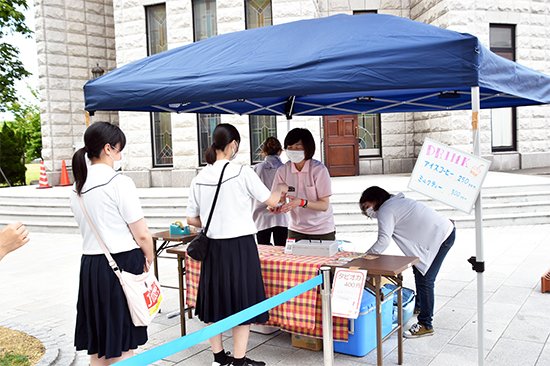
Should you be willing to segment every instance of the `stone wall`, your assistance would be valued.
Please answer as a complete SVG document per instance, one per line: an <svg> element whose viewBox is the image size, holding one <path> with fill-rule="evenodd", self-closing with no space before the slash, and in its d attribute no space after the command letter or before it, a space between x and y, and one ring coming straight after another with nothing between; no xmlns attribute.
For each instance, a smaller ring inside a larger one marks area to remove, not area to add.
<svg viewBox="0 0 550 366"><path fill-rule="evenodd" d="M172 114L173 168L154 168L152 161L151 130L150 114L146 113L138 113L120 112L120 125L127 137L125 172L141 187L156 186L187 186L199 170L197 114ZM115 25L117 65L121 66L147 56L145 26L145 15L144 6L159 2L145 0L133 2L114 0L114 21ZM167 0L166 3L168 50L193 42L192 1ZM245 21L244 4L242 0L217 1L217 25L218 35L245 29ZM273 18L275 24L317 16L317 10L314 1L273 0ZM235 124L241 135L241 145L236 161L245 164L250 164L249 121L248 116L222 115L221 122ZM289 127L308 126L316 138L319 147L321 134L317 117L309 118L294 118ZM278 138L282 140L287 132L286 118L278 117ZM321 149L319 149L316 158L321 158Z"/></svg>
<svg viewBox="0 0 550 366"><path fill-rule="evenodd" d="M37 2L36 31L39 64L43 145L43 156L48 170L59 171L63 159L69 164L74 150L82 145L82 135L86 125L82 87L92 76L91 69L97 64L107 71L147 56L145 14L145 6L158 4L158 0L74 0L43 0ZM550 73L550 0L513 1L491 0L481 2L472 0L273 0L273 23L278 24L301 19L367 10L410 18L437 26L476 35L484 44L489 45L489 23L516 23L516 47L517 61L538 71ZM138 186L176 186L187 185L200 168L198 161L197 118L195 114L171 114L174 161L173 168L153 168L150 117L148 113L112 113L98 112L91 120L118 122L127 135L126 162L125 169L135 180ZM360 174L373 174L410 172L426 136L471 152L472 135L469 111L457 112L399 113L382 115L382 148L380 157L360 159ZM517 108L517 152L491 153L491 123L489 111L482 111L480 121L482 155L493 160L492 169L515 169L550 165L550 106ZM168 48L172 49L193 42L192 0L167 0L166 4ZM218 34L242 30L246 27L243 0L217 0ZM278 117L278 136L282 141L289 127L308 127L315 136L318 148L315 158L323 159L322 139L322 120L318 117L296 117L288 124L284 117ZM222 122L236 124L243 141L236 161L250 163L249 125L247 116L222 115ZM56 184L59 178L54 173L50 183Z"/></svg>
<svg viewBox="0 0 550 366"><path fill-rule="evenodd" d="M42 125L43 157L49 174L50 184L58 184L62 160L70 167L72 156L75 150L83 145L82 136L87 123L84 108L83 84L92 78L91 69L98 64L107 71L115 67L114 30L111 0L44 0L35 2L36 16L36 31L35 38L37 43L40 103ZM99 113L96 118L117 123L117 114Z"/></svg>
<svg viewBox="0 0 550 366"><path fill-rule="evenodd" d="M476 35L485 46L489 48L489 24L516 24L516 62L541 72L550 73L550 17L550 0L528 1L513 1L491 0L486 1L422 0L411 0L411 18L444 28ZM493 161L491 170L510 170L546 166L550 165L550 110L550 106L517 107L517 151L500 153L491 151L491 125L490 110L482 110L480 114L480 134L481 152L483 156ZM468 151L472 149L471 117L468 111L436 114L432 113L414 113L416 129L417 154L425 135Z"/></svg>

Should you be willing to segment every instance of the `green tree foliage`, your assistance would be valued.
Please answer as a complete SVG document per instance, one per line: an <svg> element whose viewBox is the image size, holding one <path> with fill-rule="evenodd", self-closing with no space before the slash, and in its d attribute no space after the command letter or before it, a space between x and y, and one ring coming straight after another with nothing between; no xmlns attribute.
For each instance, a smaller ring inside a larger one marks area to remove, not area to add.
<svg viewBox="0 0 550 366"><path fill-rule="evenodd" d="M25 143L20 133L16 133L12 128L10 123L4 123L0 131L0 165L5 175L12 185L25 185L25 176L26 168L24 163Z"/></svg>
<svg viewBox="0 0 550 366"><path fill-rule="evenodd" d="M25 154L25 160L27 163L33 160L33 159L41 157L42 142L41 129L41 123L39 109L36 105L21 105L18 103L13 103L8 106L8 110L13 114L14 120L10 123L15 132L20 135L24 144Z"/></svg>
<svg viewBox="0 0 550 366"><path fill-rule="evenodd" d="M11 44L5 42L5 36L18 33L25 36L30 37L32 32L25 24L25 15L20 11L28 8L26 0L0 0L0 112L4 112L8 104L17 101L15 82L31 74L23 67L22 63L19 59L19 49Z"/></svg>

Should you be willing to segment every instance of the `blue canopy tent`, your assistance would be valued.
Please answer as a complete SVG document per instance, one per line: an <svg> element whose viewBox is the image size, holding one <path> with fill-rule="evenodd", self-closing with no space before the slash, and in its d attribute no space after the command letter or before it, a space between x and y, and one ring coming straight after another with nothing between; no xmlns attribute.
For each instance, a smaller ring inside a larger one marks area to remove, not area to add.
<svg viewBox="0 0 550 366"><path fill-rule="evenodd" d="M481 108L492 108L550 103L550 78L492 53L483 46L476 37L389 15L366 14L359 16L338 15L221 35L145 58L117 69L85 85L86 110L92 112L99 110L156 111L206 113L316 115L470 109L470 87L479 85Z"/></svg>
<svg viewBox="0 0 550 366"><path fill-rule="evenodd" d="M534 105L550 103L550 77L500 57L483 46L476 37L389 15L367 14L358 16L338 15L225 34L171 50L128 64L85 84L86 111L136 111L198 113L285 115L290 119L294 115L335 115L365 113L472 110L474 154L479 155L478 109ZM478 272L478 364L483 364L483 252L481 202L479 195L475 205L476 229L476 256L473 261ZM325 344L325 352L330 353L333 344Z"/></svg>

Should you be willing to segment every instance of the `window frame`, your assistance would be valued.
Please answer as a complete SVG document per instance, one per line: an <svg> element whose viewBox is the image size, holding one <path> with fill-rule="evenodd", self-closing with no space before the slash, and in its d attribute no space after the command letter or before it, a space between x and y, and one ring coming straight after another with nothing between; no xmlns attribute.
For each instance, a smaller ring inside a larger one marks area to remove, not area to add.
<svg viewBox="0 0 550 366"><path fill-rule="evenodd" d="M250 29L259 28L257 27L249 28L249 23L247 7L249 0L244 0L244 5L245 25L245 29ZM273 2L274 1L270 0L271 20L271 24L262 26L259 27L269 26L273 25Z"/></svg>
<svg viewBox="0 0 550 366"><path fill-rule="evenodd" d="M201 40L197 40L197 35L195 21L196 17L195 10L195 2L198 0L191 0L192 21L193 37L193 42L196 42ZM211 36L215 36L218 35L217 20L217 0L201 0L205 2L210 1L214 3L216 11L215 18L216 28L216 32ZM211 38L209 37L208 37L204 39Z"/></svg>
<svg viewBox="0 0 550 366"><path fill-rule="evenodd" d="M201 123L200 121L201 115L214 115L218 116L218 121L217 125L221 124L222 123L220 114L210 113L196 113L197 136L198 152L197 156L198 162L198 166L203 167L207 165L209 165L208 164L205 159L204 163L201 159L202 154L201 151Z"/></svg>
<svg viewBox="0 0 550 366"><path fill-rule="evenodd" d="M157 163L157 150L158 146L156 146L155 125L155 120L154 113L164 113L162 112L149 112L150 122L151 146L151 150L152 168L160 168L173 167L173 141L171 138L172 159L172 163L162 164ZM146 44L147 54L148 56L152 55L151 50L151 43L150 24L149 9L160 6L164 6L165 20L165 24L166 38L167 36L166 2L146 5L144 6L145 18ZM171 116L169 114L170 124L170 133L172 138ZM160 51L161 52L168 50L168 45L166 45L166 50Z"/></svg>
<svg viewBox="0 0 550 366"><path fill-rule="evenodd" d="M502 57L501 53L512 53L512 59L506 58L512 61L516 61L516 24L496 23L489 23L489 40L491 30L495 28L501 28L510 29L511 43L511 48L503 47L491 47L490 40L489 41L489 47L491 51ZM495 146L493 143L493 121L491 116L491 152L504 152L517 151L517 111L516 107L511 107L511 131L512 145L504 146Z"/></svg>
<svg viewBox="0 0 550 366"><path fill-rule="evenodd" d="M249 144L250 152L249 156L251 164L252 165L257 164L263 161L264 160L254 160L254 153L256 149L256 148L253 147L253 137L252 118L257 117L268 117L272 118L273 123L274 127L274 133L270 136L277 137L278 130L277 125L277 117L274 115L249 115L248 123L249 127ZM259 141L260 145L258 147L263 143L263 141Z"/></svg>

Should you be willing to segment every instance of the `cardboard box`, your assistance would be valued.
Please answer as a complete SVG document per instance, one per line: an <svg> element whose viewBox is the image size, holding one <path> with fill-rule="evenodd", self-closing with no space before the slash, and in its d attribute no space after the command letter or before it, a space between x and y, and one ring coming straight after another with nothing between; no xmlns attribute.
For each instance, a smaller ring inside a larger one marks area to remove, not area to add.
<svg viewBox="0 0 550 366"><path fill-rule="evenodd" d="M307 336L292 334L291 341L292 346L295 347L314 351L318 351L322 350L323 340L316 338Z"/></svg>

